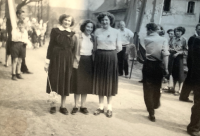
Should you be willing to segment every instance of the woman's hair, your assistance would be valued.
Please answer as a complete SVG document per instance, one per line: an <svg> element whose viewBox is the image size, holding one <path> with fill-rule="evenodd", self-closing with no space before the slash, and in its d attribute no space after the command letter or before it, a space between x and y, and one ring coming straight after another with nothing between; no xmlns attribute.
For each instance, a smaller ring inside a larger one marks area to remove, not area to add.
<svg viewBox="0 0 200 136"><path fill-rule="evenodd" d="M91 20L87 19L89 20L86 20L81 24L80 29L83 33L84 32L87 24L89 23L93 24L93 28L92 33L94 32L96 27L95 28L95 23Z"/></svg>
<svg viewBox="0 0 200 136"><path fill-rule="evenodd" d="M101 21L106 15L110 20L110 25L113 25L115 21L115 19L114 15L108 12L101 12L103 13L99 13L98 17L97 15L98 22L102 23L101 22Z"/></svg>
<svg viewBox="0 0 200 136"><path fill-rule="evenodd" d="M172 30L174 33L174 30L172 29L168 29L167 31L168 35Z"/></svg>
<svg viewBox="0 0 200 136"><path fill-rule="evenodd" d="M147 31L152 30L153 31L157 31L158 30L158 26L154 23L149 23L146 25Z"/></svg>
<svg viewBox="0 0 200 136"><path fill-rule="evenodd" d="M160 26L160 30L158 29L159 30L158 34L161 36L165 35L165 31L163 27L159 24L157 24L158 28L159 28Z"/></svg>
<svg viewBox="0 0 200 136"><path fill-rule="evenodd" d="M182 35L185 34L185 30L186 32L185 28L180 26L181 27L178 27L174 29L174 34L177 30L182 32Z"/></svg>
<svg viewBox="0 0 200 136"><path fill-rule="evenodd" d="M200 23L196 25L196 30L200 25Z"/></svg>
<svg viewBox="0 0 200 136"><path fill-rule="evenodd" d="M75 23L75 22L73 17L69 15L64 14L60 16L59 19L59 24L62 25L64 19L67 18L71 17L72 19L70 27L74 25Z"/></svg>

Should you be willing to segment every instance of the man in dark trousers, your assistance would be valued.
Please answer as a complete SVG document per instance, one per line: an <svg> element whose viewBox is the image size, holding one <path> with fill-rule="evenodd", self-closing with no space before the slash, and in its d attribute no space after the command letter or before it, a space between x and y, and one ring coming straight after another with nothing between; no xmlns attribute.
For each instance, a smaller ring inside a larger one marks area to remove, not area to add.
<svg viewBox="0 0 200 136"><path fill-rule="evenodd" d="M144 63L142 71L143 75L143 85L144 99L147 110L149 113L149 120L153 122L154 122L156 121L154 113L156 112L153 110L159 108L160 104L160 97L161 95L160 90L161 86L163 77L163 71L165 71L165 75L169 74L168 73L168 57L170 53L169 52L168 42L166 38L159 36L158 31L158 26L154 23L150 23L146 25L147 31L147 38L146 36L144 40L146 51L146 59ZM164 64L164 68L163 70L162 64Z"/></svg>
<svg viewBox="0 0 200 136"><path fill-rule="evenodd" d="M22 73L27 74L31 74L33 73L29 71L26 65L26 63L25 58L22 58L21 71ZM18 11L17 9L16 16L17 14L17 19L20 20L24 20L25 16L25 12L23 10L19 9Z"/></svg>
<svg viewBox="0 0 200 136"><path fill-rule="evenodd" d="M193 36L191 36L188 42L188 57L187 61L188 69L187 81L188 79L187 85L189 81L189 85L190 84L187 88L188 91L194 90L194 104L192 108L191 119L190 123L187 128L187 132L192 136L200 136L199 132L200 130L200 25L199 23L196 27L196 34Z"/></svg>
<svg viewBox="0 0 200 136"><path fill-rule="evenodd" d="M125 23L124 21L120 21L120 29L119 29L122 46L122 51L121 51L117 54L118 58L118 64L119 76L123 76L123 71L125 74L125 78L128 78L129 73L128 62L128 54L133 53L131 54L134 60L135 59L136 61L136 52L135 45L131 43L133 41L133 37L134 35L132 31L126 28L125 27ZM132 52L131 50L132 47Z"/></svg>

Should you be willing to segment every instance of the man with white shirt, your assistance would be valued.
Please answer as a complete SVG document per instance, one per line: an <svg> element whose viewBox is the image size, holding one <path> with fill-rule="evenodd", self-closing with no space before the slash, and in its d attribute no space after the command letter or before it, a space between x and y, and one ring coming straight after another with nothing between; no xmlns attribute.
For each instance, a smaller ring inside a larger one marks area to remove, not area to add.
<svg viewBox="0 0 200 136"><path fill-rule="evenodd" d="M147 38L146 36L144 40L146 51L146 59L144 63L142 71L143 75L143 85L144 99L147 110L149 113L149 120L153 122L157 121L156 120L154 115L155 113L154 109L155 109L159 108L160 104L160 90L162 82L163 76L163 70L166 70L165 71L165 75L168 75L168 57L170 53L169 52L168 42L166 38L162 37L157 33L158 29L158 26L154 23L150 23L146 25L147 31ZM163 62L164 66L164 69L161 66Z"/></svg>
<svg viewBox="0 0 200 136"><path fill-rule="evenodd" d="M134 54L133 56L135 60L136 54L135 45L130 43L132 40L134 35L132 31L126 28L125 27L125 23L124 21L120 21L120 28L119 30L123 49L118 54L118 62L119 76L122 76L123 74L123 70L125 73L125 77L128 78L129 71L128 70L128 52L130 52L130 46L133 47L134 47Z"/></svg>

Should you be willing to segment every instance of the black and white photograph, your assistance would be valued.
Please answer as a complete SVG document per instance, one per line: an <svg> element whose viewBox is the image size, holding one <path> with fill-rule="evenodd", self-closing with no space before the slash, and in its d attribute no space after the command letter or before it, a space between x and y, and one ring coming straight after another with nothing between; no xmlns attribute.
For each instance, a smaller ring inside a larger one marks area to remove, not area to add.
<svg viewBox="0 0 200 136"><path fill-rule="evenodd" d="M200 0L0 0L0 136L200 136Z"/></svg>

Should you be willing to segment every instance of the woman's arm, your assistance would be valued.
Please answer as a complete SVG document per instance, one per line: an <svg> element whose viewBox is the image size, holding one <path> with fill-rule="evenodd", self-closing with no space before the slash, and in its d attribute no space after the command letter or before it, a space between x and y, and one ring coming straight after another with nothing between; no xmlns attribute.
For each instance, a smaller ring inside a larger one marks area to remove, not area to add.
<svg viewBox="0 0 200 136"><path fill-rule="evenodd" d="M119 31L115 32L117 33L116 46L117 53L118 51L119 53L122 49L121 37L120 36Z"/></svg>
<svg viewBox="0 0 200 136"><path fill-rule="evenodd" d="M80 58L80 44L82 41L82 39L80 39L80 35L79 37L77 34L73 36L74 46L74 57L73 68L76 68L77 69L79 64Z"/></svg>
<svg viewBox="0 0 200 136"><path fill-rule="evenodd" d="M50 60L51 59L54 46L55 42L56 34L56 32L54 28L51 30L50 39L49 45L47 51L46 59Z"/></svg>

